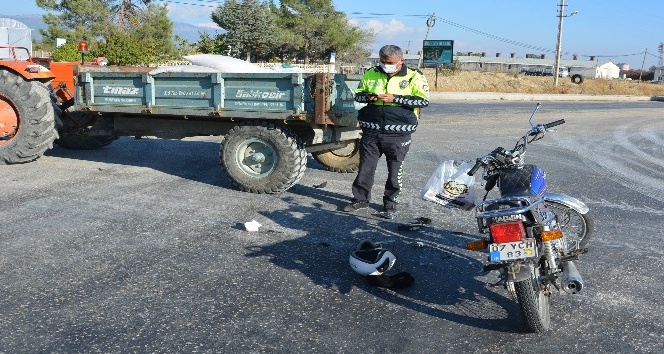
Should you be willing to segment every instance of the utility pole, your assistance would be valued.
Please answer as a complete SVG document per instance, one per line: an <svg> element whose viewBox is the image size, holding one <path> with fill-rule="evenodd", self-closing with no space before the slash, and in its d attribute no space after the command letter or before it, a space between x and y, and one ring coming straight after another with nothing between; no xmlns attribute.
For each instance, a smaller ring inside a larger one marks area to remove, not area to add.
<svg viewBox="0 0 664 354"><path fill-rule="evenodd" d="M644 54L644 55L640 72L639 77L639 83L641 82L642 78L643 71L645 63L645 60L648 53L647 54L647 49L646 47Z"/></svg>
<svg viewBox="0 0 664 354"><path fill-rule="evenodd" d="M425 35L424 41L426 41L428 37L430 30L435 24L436 17L434 11L429 17L426 22L427 27L427 31ZM420 52L418 64L418 69L420 69L422 64L423 54L423 46Z"/></svg>
<svg viewBox="0 0 664 354"><path fill-rule="evenodd" d="M565 4L565 0L561 0L558 17L559 19L557 39L556 54L553 74L554 78L554 86L558 85L560 63L562 36L563 23Z"/></svg>
<svg viewBox="0 0 664 354"><path fill-rule="evenodd" d="M559 5L558 15L559 19L557 41L556 54L553 77L554 75L554 85L556 86L558 85L558 81L560 66L561 48L562 42L563 20L564 17L570 17L576 15L579 11L574 11L569 15L565 15L565 0L561 0L561 2Z"/></svg>

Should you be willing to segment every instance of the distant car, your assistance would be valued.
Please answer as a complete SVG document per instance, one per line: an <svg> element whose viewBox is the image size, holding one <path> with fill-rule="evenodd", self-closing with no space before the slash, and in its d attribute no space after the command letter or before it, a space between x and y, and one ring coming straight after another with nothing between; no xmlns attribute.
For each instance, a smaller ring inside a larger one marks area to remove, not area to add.
<svg viewBox="0 0 664 354"><path fill-rule="evenodd" d="M553 67L526 67L521 70L522 74L530 76L553 76ZM569 69L566 67L559 67L559 77L569 77Z"/></svg>
<svg viewBox="0 0 664 354"><path fill-rule="evenodd" d="M550 68L538 67L526 67L521 70L522 75L523 74L529 76L551 76L552 74L552 69Z"/></svg>
<svg viewBox="0 0 664 354"><path fill-rule="evenodd" d="M566 67L560 67L559 70L559 77L569 77L569 69Z"/></svg>

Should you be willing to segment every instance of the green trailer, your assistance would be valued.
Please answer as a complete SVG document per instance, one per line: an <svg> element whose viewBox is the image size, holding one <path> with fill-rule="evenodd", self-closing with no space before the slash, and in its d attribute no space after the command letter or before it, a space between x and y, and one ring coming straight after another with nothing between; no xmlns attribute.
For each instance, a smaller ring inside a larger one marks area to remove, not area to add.
<svg viewBox="0 0 664 354"><path fill-rule="evenodd" d="M63 112L59 138L56 142L62 147L92 149L110 144L118 135L149 136L173 139L195 136L221 136L220 161L227 175L241 190L257 193L280 193L298 182L305 171L308 153L328 170L339 172L352 172L357 170L359 163L358 145L361 134L357 121L357 107L353 97L361 75L298 73L278 73L156 72L149 68L103 66L99 67L83 67L76 75L75 98Z"/></svg>

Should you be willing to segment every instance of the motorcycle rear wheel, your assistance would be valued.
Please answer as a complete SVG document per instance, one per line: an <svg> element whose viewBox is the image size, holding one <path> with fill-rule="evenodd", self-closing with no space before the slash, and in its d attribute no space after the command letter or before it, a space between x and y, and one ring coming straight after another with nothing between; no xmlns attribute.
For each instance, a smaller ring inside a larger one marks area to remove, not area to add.
<svg viewBox="0 0 664 354"><path fill-rule="evenodd" d="M549 297L543 288L536 284L535 269L528 280L519 281L514 283L514 287L516 292L517 301L525 318L527 327L531 332L538 333L545 332L551 328L551 324L549 306Z"/></svg>
<svg viewBox="0 0 664 354"><path fill-rule="evenodd" d="M561 229L565 235L567 242L567 247L568 251L576 250L578 244L578 249L584 249L588 243L594 228L593 219L587 214L582 214L575 210L561 203L549 200L546 200L546 205L556 216Z"/></svg>

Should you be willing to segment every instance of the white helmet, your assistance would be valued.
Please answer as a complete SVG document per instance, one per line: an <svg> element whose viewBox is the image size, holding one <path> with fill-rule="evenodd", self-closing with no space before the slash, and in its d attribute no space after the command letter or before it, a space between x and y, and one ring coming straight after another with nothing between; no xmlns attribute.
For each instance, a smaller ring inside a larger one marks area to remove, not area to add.
<svg viewBox="0 0 664 354"><path fill-rule="evenodd" d="M356 250L350 254L349 261L351 268L356 272L364 276L371 275L380 275L390 270L396 262L396 258L394 254L388 250L385 250L368 240L364 240L357 246Z"/></svg>

